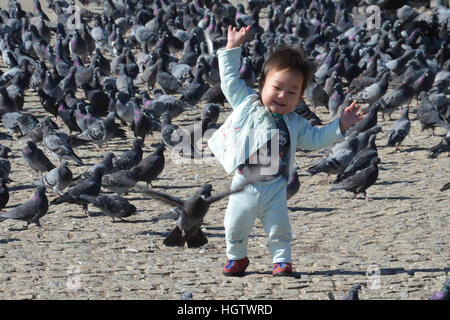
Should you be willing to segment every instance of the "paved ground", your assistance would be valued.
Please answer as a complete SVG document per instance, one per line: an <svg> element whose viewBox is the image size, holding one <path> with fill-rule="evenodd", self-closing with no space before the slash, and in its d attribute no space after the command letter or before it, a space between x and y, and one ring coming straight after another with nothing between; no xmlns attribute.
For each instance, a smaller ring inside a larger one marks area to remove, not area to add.
<svg viewBox="0 0 450 320"><path fill-rule="evenodd" d="M428 159L426 149L438 143L445 132L437 128L437 136L430 136L430 132L422 132L416 119L400 152L384 147L392 121L383 121L380 116L379 123L384 128L377 138L382 168L377 183L368 190L373 200L368 202L361 198L353 200L351 194L341 191L330 193L324 175L308 176L305 169L321 156L320 152L305 153L297 151L297 163L302 170L300 191L289 202L293 239L293 262L297 278L272 278L271 273L271 259L266 236L258 221L249 240L250 265L246 277L229 279L221 274L226 259L223 220L227 199L214 203L205 219L204 230L209 240L207 245L198 249L169 248L162 245L163 239L174 226L174 220L164 220L154 224L149 219L172 208L133 192L127 196L138 208L138 214L124 223L112 223L111 219L98 212L89 218L75 205L52 206L41 220L46 232L32 225L27 231L18 231L24 224L17 221L5 221L0 226L0 299L178 299L183 292L191 291L196 299L328 299L327 292L333 292L339 299L353 283L363 283L361 299L425 299L441 287L445 278L449 276L449 252L450 192L439 192L439 188L450 179L450 158L445 154L436 159ZM154 183L157 188L184 198L189 196L205 181L211 182L217 191L229 189L231 179L214 159L199 163L175 164L166 150L166 166L159 180ZM34 190L30 183L36 178L25 165L21 155L22 142L3 140L0 142L13 149L10 194L8 209L30 198ZM86 164L82 167L71 167L75 174L103 158L100 152L89 147L82 147L76 150ZM41 114L37 97L29 90L24 111ZM130 134L127 141L114 141L108 148L118 154L130 147L132 139ZM188 124L199 111L182 114L175 122L179 125ZM153 151L151 143L160 139L156 133L145 145L145 155ZM323 119L328 120L326 109L318 109L318 115ZM219 122L223 122L230 111L222 112ZM411 107L413 111L418 107L414 102ZM398 111L392 115L395 120L399 115ZM49 200L55 197L48 194Z"/></svg>

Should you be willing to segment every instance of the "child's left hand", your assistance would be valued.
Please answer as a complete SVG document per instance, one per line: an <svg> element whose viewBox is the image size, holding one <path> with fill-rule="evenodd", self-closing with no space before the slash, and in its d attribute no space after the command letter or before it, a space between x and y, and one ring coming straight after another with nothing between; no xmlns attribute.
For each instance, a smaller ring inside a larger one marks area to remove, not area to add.
<svg viewBox="0 0 450 320"><path fill-rule="evenodd" d="M353 103L345 109L340 119L340 126L341 132L344 132L350 127L365 118L365 114L363 110L361 113L358 113L359 109L360 109L360 105L356 106L356 101L353 101Z"/></svg>

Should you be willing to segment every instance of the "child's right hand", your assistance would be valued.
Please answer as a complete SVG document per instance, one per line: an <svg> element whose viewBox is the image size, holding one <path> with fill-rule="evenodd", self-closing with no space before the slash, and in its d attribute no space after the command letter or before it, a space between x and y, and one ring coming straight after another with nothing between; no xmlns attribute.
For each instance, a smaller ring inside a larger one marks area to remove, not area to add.
<svg viewBox="0 0 450 320"><path fill-rule="evenodd" d="M250 26L244 27L246 28L242 28L238 31L236 27L230 25L228 26L227 43L225 49L232 49L240 46L246 39L248 33L250 29Z"/></svg>

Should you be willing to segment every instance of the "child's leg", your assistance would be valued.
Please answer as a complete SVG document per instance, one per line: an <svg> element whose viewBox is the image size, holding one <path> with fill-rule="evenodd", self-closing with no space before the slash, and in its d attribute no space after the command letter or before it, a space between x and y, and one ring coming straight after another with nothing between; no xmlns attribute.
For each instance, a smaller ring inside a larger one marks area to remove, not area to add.
<svg viewBox="0 0 450 320"><path fill-rule="evenodd" d="M273 263L282 262L291 263L291 238L292 240L291 227L289 221L286 194L286 179L280 179L265 190L265 196L261 198L264 202L262 205L262 211L260 217L265 231L268 235L268 242L272 255Z"/></svg>
<svg viewBox="0 0 450 320"><path fill-rule="evenodd" d="M224 224L225 228L226 241L227 251L226 249L227 258L231 260L238 260L247 256L248 237L253 227L255 218L258 211L258 198L257 193L253 186L249 184L243 191L234 194L230 196L225 216ZM235 176L232 185L232 189L242 182L241 177Z"/></svg>

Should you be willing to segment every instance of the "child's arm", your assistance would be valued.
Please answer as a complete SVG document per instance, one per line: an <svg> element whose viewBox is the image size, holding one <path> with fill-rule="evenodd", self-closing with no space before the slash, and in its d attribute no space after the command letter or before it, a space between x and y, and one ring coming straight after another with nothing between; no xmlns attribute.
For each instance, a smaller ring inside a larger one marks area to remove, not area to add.
<svg viewBox="0 0 450 320"><path fill-rule="evenodd" d="M364 118L364 113L358 113L360 106L356 106L356 100L350 106L346 108L342 116L324 127L318 128L311 126L306 120L302 119L305 123L302 130L300 130L297 140L297 147L307 150L318 150L327 147L343 138L346 130L351 126Z"/></svg>
<svg viewBox="0 0 450 320"><path fill-rule="evenodd" d="M240 79L240 73L239 69L241 64L241 47L240 47L245 40L250 27L242 28L238 32L236 27L229 26L228 31L227 44L225 49L220 49L217 51L219 64L219 68L221 83L221 88L223 93L227 100L233 108L237 106L249 95L256 93L253 89L248 87L242 79Z"/></svg>

